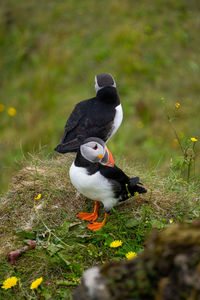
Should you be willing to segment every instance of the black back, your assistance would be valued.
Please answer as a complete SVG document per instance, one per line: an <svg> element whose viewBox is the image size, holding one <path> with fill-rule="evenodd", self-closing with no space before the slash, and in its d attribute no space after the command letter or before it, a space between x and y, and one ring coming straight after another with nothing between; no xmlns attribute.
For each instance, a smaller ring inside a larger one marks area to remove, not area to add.
<svg viewBox="0 0 200 300"><path fill-rule="evenodd" d="M112 130L113 122L115 115L115 107L120 104L120 101L115 87L104 87L98 91L97 96L95 97L81 102L76 105L67 122L65 126L65 131L60 144L55 148L56 151L62 153L73 152L77 152L78 148L86 138L94 136L100 138L105 142L106 142Z"/></svg>

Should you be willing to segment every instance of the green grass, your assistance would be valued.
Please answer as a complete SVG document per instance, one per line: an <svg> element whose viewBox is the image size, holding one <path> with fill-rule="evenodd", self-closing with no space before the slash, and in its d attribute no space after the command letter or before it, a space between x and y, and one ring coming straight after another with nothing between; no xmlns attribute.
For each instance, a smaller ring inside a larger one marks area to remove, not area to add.
<svg viewBox="0 0 200 300"><path fill-rule="evenodd" d="M109 146L115 156L123 155L129 159L144 161L147 167L157 166L167 173L171 157L175 159L180 152L173 142L175 137L167 122L160 99L164 96L171 110L177 101L181 104L175 123L178 135L188 137L199 137L199 111L200 107L199 94L200 57L199 48L199 3L195 0L188 1L158 0L151 2L144 0L138 2L129 0L123 2L114 0L93 2L87 0L83 2L67 1L28 1L2 0L0 6L0 78L1 82L0 103L5 105L5 110L0 113L0 165L2 174L0 184L2 190L8 188L11 176L19 167L19 163L25 153L36 151L45 145L46 153L51 153L61 138L66 120L74 106L79 101L94 96L94 77L96 73L111 72L115 77L124 111L124 120L120 129L110 142ZM7 112L8 108L14 106L17 110L16 117L10 117ZM199 157L197 157L196 171L199 175ZM196 151L199 152L199 144Z"/></svg>
<svg viewBox="0 0 200 300"><path fill-rule="evenodd" d="M53 159L46 157L43 152L36 156L32 156L23 162L24 168L13 178L11 186L7 193L2 196L0 203L1 224L0 229L1 258L0 263L0 284L8 277L15 276L20 279L21 287L17 286L11 290L0 289L0 299L52 299L70 299L73 289L79 284L82 273L85 269L94 265L102 264L112 261L126 259L125 254L130 251L134 251L138 253L144 249L146 235L154 228L161 230L170 224L170 218L175 222L180 222L184 220L191 221L200 217L199 183L195 182L188 183L172 174L168 177L161 178L155 170L146 171L135 162L132 166L125 161L120 160L119 165L126 173L133 176L138 175L148 190L147 194L134 197L118 206L113 210L102 230L95 232L89 231L86 227L87 223L77 219L76 214L80 211L92 211L94 202L77 195L69 180L68 171L70 165L73 160L73 155L68 155ZM23 253L21 257L17 259L15 265L8 265L6 253L24 246L29 239L35 239L37 244L36 248ZM42 276L44 280L40 287L34 293L30 289L31 282ZM110 243L114 240L120 240L124 243L118 248L109 248ZM34 199L40 192L43 196L38 200ZM103 219L103 212L101 208L99 220Z"/></svg>

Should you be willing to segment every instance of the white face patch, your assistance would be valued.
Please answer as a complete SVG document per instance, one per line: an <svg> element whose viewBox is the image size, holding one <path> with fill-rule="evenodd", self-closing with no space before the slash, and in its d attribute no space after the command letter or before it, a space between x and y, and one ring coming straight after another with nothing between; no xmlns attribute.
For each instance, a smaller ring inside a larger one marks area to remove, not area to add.
<svg viewBox="0 0 200 300"><path fill-rule="evenodd" d="M92 141L85 144L81 145L80 149L81 153L82 156L87 160L93 163L98 162L103 158L105 151L104 147L97 142L93 141ZM98 157L99 155L103 157L100 158Z"/></svg>
<svg viewBox="0 0 200 300"><path fill-rule="evenodd" d="M98 85L96 75L95 77L95 87L96 93L101 89L103 88L98 86L100 85Z"/></svg>

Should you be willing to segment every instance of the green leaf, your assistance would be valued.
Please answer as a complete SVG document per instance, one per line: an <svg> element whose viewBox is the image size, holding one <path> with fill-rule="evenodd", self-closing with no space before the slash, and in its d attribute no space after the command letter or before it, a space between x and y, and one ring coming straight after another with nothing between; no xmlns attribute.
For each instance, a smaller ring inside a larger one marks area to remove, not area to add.
<svg viewBox="0 0 200 300"><path fill-rule="evenodd" d="M62 254L58 252L57 254L60 259L68 266L69 266L72 264L64 258Z"/></svg>
<svg viewBox="0 0 200 300"><path fill-rule="evenodd" d="M45 300L47 300L51 299L51 295L50 291L49 291L46 289L42 289L41 294L41 296L43 296Z"/></svg>
<svg viewBox="0 0 200 300"><path fill-rule="evenodd" d="M61 280L57 280L56 283L58 285L70 286L74 286L78 285L79 282L77 281Z"/></svg>
<svg viewBox="0 0 200 300"><path fill-rule="evenodd" d="M72 222L68 220L66 220L62 225L59 231L57 232L61 235L64 235L68 233L70 229L71 228L75 227L75 226L80 224L80 223L79 221L73 222Z"/></svg>
<svg viewBox="0 0 200 300"><path fill-rule="evenodd" d="M15 234L20 237L27 239L32 239L30 240L35 239L35 235L36 237L35 233L28 232L24 231L16 231Z"/></svg>
<svg viewBox="0 0 200 300"><path fill-rule="evenodd" d="M105 240L105 243L104 244L108 246L111 244L112 241L113 243L114 239L114 238L110 236L107 236Z"/></svg>
<svg viewBox="0 0 200 300"><path fill-rule="evenodd" d="M58 245L51 243L53 244L51 244L47 246L47 250L50 254L50 256L52 256L56 253L62 249L66 249L65 248L63 245L59 244L56 244Z"/></svg>
<svg viewBox="0 0 200 300"><path fill-rule="evenodd" d="M126 227L128 228L132 228L137 226L142 222L135 219L129 219L126 223Z"/></svg>

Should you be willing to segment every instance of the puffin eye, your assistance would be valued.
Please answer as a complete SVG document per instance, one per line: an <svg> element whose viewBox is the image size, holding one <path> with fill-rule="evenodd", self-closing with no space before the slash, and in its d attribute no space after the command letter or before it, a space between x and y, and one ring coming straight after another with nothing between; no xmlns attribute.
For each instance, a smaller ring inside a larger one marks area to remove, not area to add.
<svg viewBox="0 0 200 300"><path fill-rule="evenodd" d="M95 150L99 149L98 148L96 144L93 148Z"/></svg>

